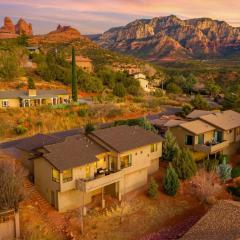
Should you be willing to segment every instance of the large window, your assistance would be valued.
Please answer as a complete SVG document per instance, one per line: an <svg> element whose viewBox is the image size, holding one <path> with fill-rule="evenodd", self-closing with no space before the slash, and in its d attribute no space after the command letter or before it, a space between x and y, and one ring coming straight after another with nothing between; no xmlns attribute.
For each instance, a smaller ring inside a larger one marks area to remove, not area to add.
<svg viewBox="0 0 240 240"><path fill-rule="evenodd" d="M2 103L2 107L8 107L9 105L9 104L8 100L3 100Z"/></svg>
<svg viewBox="0 0 240 240"><path fill-rule="evenodd" d="M121 169L122 169L132 166L132 154L128 155L125 156L120 158L121 165Z"/></svg>
<svg viewBox="0 0 240 240"><path fill-rule="evenodd" d="M189 145L187 146L193 145L193 136L189 135L186 135L185 138L185 145Z"/></svg>
<svg viewBox="0 0 240 240"><path fill-rule="evenodd" d="M239 136L240 134L240 127L236 128L236 135Z"/></svg>
<svg viewBox="0 0 240 240"><path fill-rule="evenodd" d="M72 169L67 170L63 171L63 183L65 183L71 181L72 181L73 177L72 176Z"/></svg>
<svg viewBox="0 0 240 240"><path fill-rule="evenodd" d="M151 153L156 152L158 148L157 144L152 144L151 147Z"/></svg>
<svg viewBox="0 0 240 240"><path fill-rule="evenodd" d="M58 170L54 169L52 169L52 180L55 182L59 183L60 181L60 172Z"/></svg>

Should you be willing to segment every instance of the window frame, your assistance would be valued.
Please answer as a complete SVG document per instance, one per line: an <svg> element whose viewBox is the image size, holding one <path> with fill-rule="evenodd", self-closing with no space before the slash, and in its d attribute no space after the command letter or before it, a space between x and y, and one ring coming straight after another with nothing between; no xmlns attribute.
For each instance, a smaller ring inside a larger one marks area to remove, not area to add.
<svg viewBox="0 0 240 240"><path fill-rule="evenodd" d="M2 107L5 108L9 107L9 100L2 100Z"/></svg>
<svg viewBox="0 0 240 240"><path fill-rule="evenodd" d="M152 144L151 143L150 150L151 153L157 152L158 148L158 144L156 143Z"/></svg>
<svg viewBox="0 0 240 240"><path fill-rule="evenodd" d="M72 169L67 169L69 170L65 170L62 172L63 178L62 182L63 180L63 183L65 183L69 182L73 180L73 173ZM64 172L67 172L70 171L71 175L70 177L65 177L64 179Z"/></svg>
<svg viewBox="0 0 240 240"><path fill-rule="evenodd" d="M52 180L53 182L60 183L60 171L56 170L58 169L52 168ZM56 177L54 177L54 172L58 174L58 178Z"/></svg>

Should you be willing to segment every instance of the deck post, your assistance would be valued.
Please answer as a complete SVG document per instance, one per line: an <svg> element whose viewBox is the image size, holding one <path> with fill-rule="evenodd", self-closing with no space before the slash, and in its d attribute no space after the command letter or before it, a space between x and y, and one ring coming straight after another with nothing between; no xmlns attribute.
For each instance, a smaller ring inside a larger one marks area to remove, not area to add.
<svg viewBox="0 0 240 240"><path fill-rule="evenodd" d="M104 194L104 187L102 187L102 209L106 208L105 207L105 203Z"/></svg>

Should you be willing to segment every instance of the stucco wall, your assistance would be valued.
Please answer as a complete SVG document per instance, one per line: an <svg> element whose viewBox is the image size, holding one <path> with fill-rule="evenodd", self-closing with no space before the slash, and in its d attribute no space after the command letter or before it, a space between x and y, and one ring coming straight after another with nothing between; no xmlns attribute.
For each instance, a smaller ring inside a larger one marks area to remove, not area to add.
<svg viewBox="0 0 240 240"><path fill-rule="evenodd" d="M9 101L8 102L8 107L20 107L20 100L18 99L0 99L0 108L4 108L2 106L2 102L5 100Z"/></svg>

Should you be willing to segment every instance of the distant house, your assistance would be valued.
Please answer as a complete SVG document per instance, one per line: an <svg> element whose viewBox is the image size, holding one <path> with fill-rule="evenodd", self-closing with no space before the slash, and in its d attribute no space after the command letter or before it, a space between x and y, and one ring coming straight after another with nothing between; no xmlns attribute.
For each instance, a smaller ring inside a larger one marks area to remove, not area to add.
<svg viewBox="0 0 240 240"><path fill-rule="evenodd" d="M149 81L147 80L145 75L141 73L134 75L134 79L138 80L140 84L140 85L145 92L150 92L149 83Z"/></svg>
<svg viewBox="0 0 240 240"><path fill-rule="evenodd" d="M29 46L25 48L31 53L34 53L39 54L40 52L39 47L37 46Z"/></svg>
<svg viewBox="0 0 240 240"><path fill-rule="evenodd" d="M30 90L10 90L0 91L0 108L15 107L29 107L45 105L52 105L68 103L70 99L69 95L66 90L38 90L32 89Z"/></svg>
<svg viewBox="0 0 240 240"><path fill-rule="evenodd" d="M204 115L200 115L197 120L193 114L195 120L186 122L170 128L176 139L178 143L181 147L186 147L194 151L200 152L204 152L209 155L214 154L222 153L231 155L235 153L240 146L240 113L235 112L231 110L221 112L217 112Z"/></svg>
<svg viewBox="0 0 240 240"><path fill-rule="evenodd" d="M22 161L23 164L33 176L35 185L41 194L56 208L62 212L83 206L91 202L93 197L100 194L102 197L102 206L105 206L104 196L107 194L121 200L123 195L140 187L146 184L149 175L155 172L159 169L159 162L162 155L162 138L154 133L135 126L119 126L110 128L97 130L87 135L82 132L74 131L68 136L64 133L59 135L54 134L50 136L40 135L21 141L15 146L20 152L15 151L15 155L20 157L20 153L24 153ZM9 151L14 154L12 147Z"/></svg>
<svg viewBox="0 0 240 240"><path fill-rule="evenodd" d="M76 65L84 70L88 72L93 72L94 68L93 67L92 60L86 57L80 56L76 56ZM72 58L70 57L71 58L67 58L68 63L69 62L72 62Z"/></svg>
<svg viewBox="0 0 240 240"><path fill-rule="evenodd" d="M235 201L225 200L220 200L186 233L180 240L205 240L209 239L214 240L218 240L222 239L227 240L238 240L240 236L240 223L239 219L240 211L240 203Z"/></svg>

